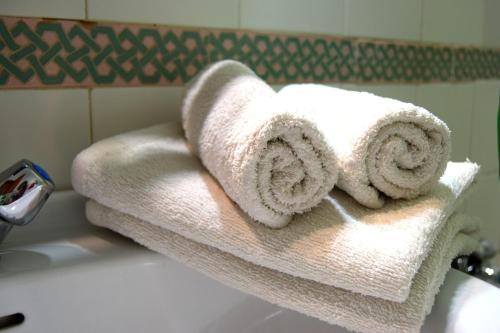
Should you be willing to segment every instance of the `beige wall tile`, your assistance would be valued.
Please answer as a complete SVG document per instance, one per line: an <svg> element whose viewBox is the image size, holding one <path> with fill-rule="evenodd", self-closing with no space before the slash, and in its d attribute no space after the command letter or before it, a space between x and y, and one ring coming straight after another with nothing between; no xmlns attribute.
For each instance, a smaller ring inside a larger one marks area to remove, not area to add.
<svg viewBox="0 0 500 333"><path fill-rule="evenodd" d="M483 44L489 47L500 48L500 1L496 0L484 0L484 37Z"/></svg>
<svg viewBox="0 0 500 333"><path fill-rule="evenodd" d="M333 34L342 34L344 27L344 0L311 0L307 1L297 0L241 0L241 27L245 28L260 29L267 29L285 31L294 31Z"/></svg>
<svg viewBox="0 0 500 333"><path fill-rule="evenodd" d="M90 141L90 126L88 106L88 91L81 89L69 89L65 90L22 90L0 91L1 118L0 129L0 142L2 142L2 152L0 160L0 169L3 170L21 158L27 158L41 165L55 181L58 190L70 188L70 167L73 159L77 153L89 145Z"/></svg>
<svg viewBox="0 0 500 333"><path fill-rule="evenodd" d="M481 45L483 40L483 25L484 5L483 0L422 0L423 8L422 31L422 40L433 42L456 43L472 45Z"/></svg>
<svg viewBox="0 0 500 333"><path fill-rule="evenodd" d="M484 81L475 83L475 93L476 97L473 112L471 139L471 158L481 164L483 172L498 172L498 155L497 132L497 117L500 95L500 81Z"/></svg>
<svg viewBox="0 0 500 333"><path fill-rule="evenodd" d="M498 174L484 174L481 170L481 175L478 179L476 184L466 203L466 213L470 215L479 217L482 220L481 233L483 237L492 241L498 246L500 246L500 180Z"/></svg>
<svg viewBox="0 0 500 333"><path fill-rule="evenodd" d="M402 39L407 40L419 40L420 36L421 10L421 5L420 0L408 0L404 1L396 0L346 0L345 31L346 35L365 36L372 37Z"/></svg>
<svg viewBox="0 0 500 333"><path fill-rule="evenodd" d="M172 25L193 26L225 27L236 28L238 25L238 0L213 0L209 1L189 0L178 1L176 0L146 0L138 1L130 0L126 1L120 0L88 0L88 11L89 19L100 20L112 20L145 23L172 24Z"/></svg>
<svg viewBox="0 0 500 333"><path fill-rule="evenodd" d="M47 17L56 18L66 18L85 19L85 0L6 0L0 0L0 15L23 16Z"/></svg>
<svg viewBox="0 0 500 333"><path fill-rule="evenodd" d="M180 107L182 96L182 88L178 87L139 87L135 88L103 88L93 89L91 94L93 129L93 139L95 141L123 132L150 126L168 121L176 120L180 120Z"/></svg>
<svg viewBox="0 0 500 333"><path fill-rule="evenodd" d="M474 96L474 84L424 84L417 87L417 105L424 107L446 122L451 131L452 145L452 154L451 159L455 161L462 161L471 156L470 150L471 121Z"/></svg>

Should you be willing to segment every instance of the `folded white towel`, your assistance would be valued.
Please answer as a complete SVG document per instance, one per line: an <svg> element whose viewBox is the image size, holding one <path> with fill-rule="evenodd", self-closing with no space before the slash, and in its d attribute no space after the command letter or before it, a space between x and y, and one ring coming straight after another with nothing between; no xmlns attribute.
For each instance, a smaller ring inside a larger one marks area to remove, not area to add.
<svg viewBox="0 0 500 333"><path fill-rule="evenodd" d="M288 111L276 98L276 94L273 89L260 79L246 66L236 61L226 60L211 65L196 77L187 87L182 107L183 126L192 150L198 156L209 171L220 183L228 195L246 212L255 219L271 227L282 227L290 221L293 214L305 212L319 203L333 187L337 179L338 171L333 153L326 145L322 136L311 122Z"/></svg>
<svg viewBox="0 0 500 333"><path fill-rule="evenodd" d="M171 257L223 283L271 302L355 331L370 333L388 333L419 332L425 317L431 310L435 296L449 268L452 258L461 253L469 253L476 247L475 232L476 222L463 216L459 216L450 220L439 235L429 255L416 275L408 299L402 303L397 303L340 289L289 275L251 263L212 247L195 242L168 230L98 204L94 201L88 201L86 208L87 216L92 223L108 228L124 235L153 250Z"/></svg>
<svg viewBox="0 0 500 333"><path fill-rule="evenodd" d="M429 191L437 182L444 171L449 158L451 146L449 130L445 123L426 110L415 105L377 96L369 93L351 91L314 84L298 84L285 87L277 94L283 101L296 108L296 115L301 112L311 117L325 136L329 145L338 157L339 173L338 187L344 190L365 206L373 208L380 208L384 202L384 195L393 198L414 198Z"/></svg>
<svg viewBox="0 0 500 333"><path fill-rule="evenodd" d="M360 205L340 190L335 191L310 212L296 216L287 228L272 230L261 224L254 222L229 199L216 181L189 152L179 124L171 123L120 135L96 143L79 154L74 161L72 175L73 187L80 193L109 207L157 225L200 243L208 245L242 258L247 261L293 275L365 294L401 302L407 298L413 278L425 258L434 239L457 204L457 200L472 181L479 168L474 163L450 163L445 174L432 192L413 201L391 200L380 210L372 210Z"/></svg>

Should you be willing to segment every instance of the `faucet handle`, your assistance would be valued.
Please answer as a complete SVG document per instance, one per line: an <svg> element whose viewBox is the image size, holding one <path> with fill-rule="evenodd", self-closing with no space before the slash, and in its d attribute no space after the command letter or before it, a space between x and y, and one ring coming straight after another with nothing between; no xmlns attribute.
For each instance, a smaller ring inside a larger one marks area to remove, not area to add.
<svg viewBox="0 0 500 333"><path fill-rule="evenodd" d="M49 175L38 165L24 158L7 169L0 174L0 243L12 226L21 226L29 223L37 214L45 202L53 191L55 186Z"/></svg>

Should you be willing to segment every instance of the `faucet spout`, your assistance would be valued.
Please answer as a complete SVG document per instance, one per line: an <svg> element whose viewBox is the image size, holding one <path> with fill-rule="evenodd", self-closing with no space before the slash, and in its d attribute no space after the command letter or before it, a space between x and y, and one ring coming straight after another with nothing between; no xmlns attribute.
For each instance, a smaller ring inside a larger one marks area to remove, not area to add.
<svg viewBox="0 0 500 333"><path fill-rule="evenodd" d="M46 172L38 165L24 158L7 169L0 174L0 244L14 226L21 226L30 223L40 210L54 189L55 185Z"/></svg>

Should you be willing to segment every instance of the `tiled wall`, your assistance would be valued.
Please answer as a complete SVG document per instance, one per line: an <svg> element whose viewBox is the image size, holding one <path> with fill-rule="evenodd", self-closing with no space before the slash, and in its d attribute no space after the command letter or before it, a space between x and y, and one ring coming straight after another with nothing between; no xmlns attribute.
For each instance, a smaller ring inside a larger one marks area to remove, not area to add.
<svg viewBox="0 0 500 333"><path fill-rule="evenodd" d="M500 22L498 15L500 0L311 0L307 1L297 0L141 0L1 0L0 15L47 17L226 28L242 28L271 31L306 32L457 44L500 48ZM179 118L178 108L181 97L181 87L136 87L110 88L40 90L0 90L0 140L3 144L0 170L22 157L30 158L46 167L60 189L70 188L69 169L74 155L92 142L123 131ZM344 88L370 91L377 94L414 102L428 108L447 122L453 131L453 159L462 160L469 157L483 166L476 191L466 204L466 210L485 219L485 235L500 244L500 192L496 140L496 117L499 98L500 80L490 80L481 82L412 84L399 85L376 84L368 85L338 84Z"/></svg>

